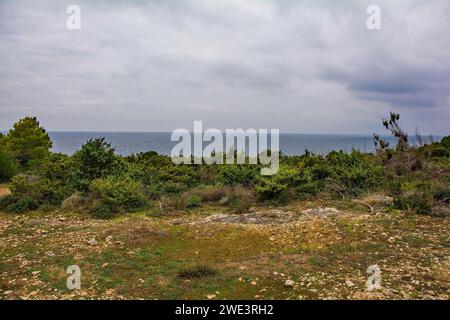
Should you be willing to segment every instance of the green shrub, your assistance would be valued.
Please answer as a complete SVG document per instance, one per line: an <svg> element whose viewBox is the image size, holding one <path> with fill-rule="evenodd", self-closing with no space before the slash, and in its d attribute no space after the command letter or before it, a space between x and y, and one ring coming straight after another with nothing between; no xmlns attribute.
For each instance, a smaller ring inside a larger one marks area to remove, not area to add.
<svg viewBox="0 0 450 320"><path fill-rule="evenodd" d="M94 180L91 185L91 189L92 193L106 205L111 207L114 210L118 210L122 208L126 210L135 210L144 207L147 203L147 199L145 195L143 186L138 182L128 179L130 178L114 177L109 177L107 178Z"/></svg>
<svg viewBox="0 0 450 320"><path fill-rule="evenodd" d="M261 200L275 200L281 197L284 192L288 189L287 185L282 183L276 179L270 178L263 178L260 183L255 188L255 190L257 194Z"/></svg>
<svg viewBox="0 0 450 320"><path fill-rule="evenodd" d="M253 165L224 165L219 167L220 169L220 180L223 184L228 185L237 185L237 184L249 186L255 184L258 180L260 176L259 166Z"/></svg>
<svg viewBox="0 0 450 320"><path fill-rule="evenodd" d="M0 211L6 211L6 208L14 204L20 200L20 196L15 195L11 194L10 194L0 197Z"/></svg>
<svg viewBox="0 0 450 320"><path fill-rule="evenodd" d="M73 155L74 167L74 177L73 181L75 182L77 190L84 191L88 191L91 181L109 176L120 176L124 171L126 166L123 159L115 155L115 149L102 138L100 139L92 139L83 144L80 150Z"/></svg>
<svg viewBox="0 0 450 320"><path fill-rule="evenodd" d="M172 184L170 183L192 187L198 185L200 181L200 175L198 171L198 166L188 165L176 165L172 163L161 167L157 171L157 179L168 184Z"/></svg>
<svg viewBox="0 0 450 320"><path fill-rule="evenodd" d="M401 195L402 191L402 183L398 180L391 176L387 180L386 186L387 190L387 193L392 196L396 196Z"/></svg>
<svg viewBox="0 0 450 320"><path fill-rule="evenodd" d="M109 205L100 202L93 207L91 211L92 216L99 219L108 219L113 217L115 213L113 209Z"/></svg>
<svg viewBox="0 0 450 320"><path fill-rule="evenodd" d="M281 200L285 196L288 189L289 188L296 185L300 177L300 173L295 169L289 168L284 165L280 167L278 172L275 176L270 176L262 177L258 185L256 185L255 190L258 196L262 200Z"/></svg>
<svg viewBox="0 0 450 320"><path fill-rule="evenodd" d="M13 195L9 195L1 198L0 208L1 208L7 212L12 213L22 213L38 209L39 205L32 197L28 196L19 197Z"/></svg>
<svg viewBox="0 0 450 320"><path fill-rule="evenodd" d="M15 195L23 197L31 197L39 205L47 204L50 205L59 206L65 198L67 198L72 192L71 187L65 184L64 181L52 180L45 178L41 178L34 176L19 175L12 178L10 186L11 192Z"/></svg>
<svg viewBox="0 0 450 320"><path fill-rule="evenodd" d="M432 208L430 197L422 193L416 193L414 194L401 196L394 198L394 207L398 209L407 211L412 212L423 215L427 215L431 214Z"/></svg>
<svg viewBox="0 0 450 320"><path fill-rule="evenodd" d="M441 202L445 202L446 203L450 202L450 188L448 187L440 186L436 186L433 191L433 196L434 200Z"/></svg>
<svg viewBox="0 0 450 320"><path fill-rule="evenodd" d="M298 182L296 186L296 190L299 197L303 199L315 196L322 190L324 183L320 180L315 178L312 168L305 168L300 171Z"/></svg>
<svg viewBox="0 0 450 320"><path fill-rule="evenodd" d="M168 182L161 185L162 189L162 194L178 194L188 189L188 186L181 183L172 182Z"/></svg>
<svg viewBox="0 0 450 320"><path fill-rule="evenodd" d="M200 207L201 205L202 200L199 196L193 195L186 199L186 208L193 208Z"/></svg>
<svg viewBox="0 0 450 320"><path fill-rule="evenodd" d="M445 137L441 140L440 145L441 145L448 150L450 150L450 136L447 136Z"/></svg>
<svg viewBox="0 0 450 320"><path fill-rule="evenodd" d="M450 149L447 148L441 145L437 145L432 149L431 156L434 157L449 157L450 155Z"/></svg>
<svg viewBox="0 0 450 320"><path fill-rule="evenodd" d="M339 188L341 188L341 193L353 196L357 196L366 191L377 189L383 185L385 177L384 169L381 165L377 164L374 158L369 154L363 154L354 150L351 154L346 154L342 152L332 152L326 156L330 174L327 179L332 183L336 183Z"/></svg>
<svg viewBox="0 0 450 320"><path fill-rule="evenodd" d="M17 170L17 167L13 160L0 148L0 182L4 182L8 181L13 177Z"/></svg>

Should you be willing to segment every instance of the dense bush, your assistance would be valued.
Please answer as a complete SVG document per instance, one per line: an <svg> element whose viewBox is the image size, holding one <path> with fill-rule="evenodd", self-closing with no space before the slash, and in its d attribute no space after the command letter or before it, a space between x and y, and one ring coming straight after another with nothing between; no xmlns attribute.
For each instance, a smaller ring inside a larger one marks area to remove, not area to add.
<svg viewBox="0 0 450 320"><path fill-rule="evenodd" d="M278 174L271 176L260 176L261 165L175 165L168 156L150 152L124 157L115 154L114 148L103 139L88 140L73 156L50 153L51 142L35 118L25 118L18 122L7 136L0 136L0 182L10 181L12 195L1 198L0 209L12 212L24 212L35 209L48 210L61 206L64 210L87 211L100 218L108 218L119 212L130 211L145 207L150 202L162 212L195 208L204 203L218 203L228 206L232 212L247 212L257 201L278 202L322 196L355 197L371 191L382 191L395 197L395 207L427 215L433 206L448 206L448 171L450 148L450 137L446 137L440 142L425 144L418 147L408 145L408 138L398 125L399 116L394 114L382 123L400 142L394 150L378 136L377 142L377 155L355 151L348 153L334 151L325 156L317 155L308 152L300 156L281 156Z"/></svg>
<svg viewBox="0 0 450 320"><path fill-rule="evenodd" d="M40 205L54 205L59 206L62 202L65 199L72 193L72 189L62 181L58 180L51 180L46 178L42 178L34 176L19 175L12 178L10 186L11 191L15 196L26 197L33 199L36 204Z"/></svg>
<svg viewBox="0 0 450 320"><path fill-rule="evenodd" d="M326 156L329 175L326 179L337 184L343 194L354 196L360 195L361 193L379 188L384 184L385 175L383 167L376 162L373 156L354 151L350 154L346 154L342 152L332 152Z"/></svg>
<svg viewBox="0 0 450 320"><path fill-rule="evenodd" d="M118 177L108 177L106 178L94 180L91 185L91 192L103 203L116 211L121 209L130 210L135 210L144 207L147 203L147 199L145 195L143 186L139 183L128 178Z"/></svg>
<svg viewBox="0 0 450 320"><path fill-rule="evenodd" d="M422 193L415 193L415 194L399 196L394 199L394 206L398 209L404 210L415 213L425 215L429 215L432 210L432 203L429 195Z"/></svg>
<svg viewBox="0 0 450 320"><path fill-rule="evenodd" d="M268 176L261 178L259 184L255 186L255 190L259 198L263 200L278 200L282 198L287 193L288 188L293 187L300 178L300 174L298 170L290 168L286 166L281 166L277 174L273 176Z"/></svg>
<svg viewBox="0 0 450 320"><path fill-rule="evenodd" d="M0 197L0 209L10 213L22 213L33 210L36 210L39 206L38 204L32 197L28 196L6 195L8 196Z"/></svg>
<svg viewBox="0 0 450 320"><path fill-rule="evenodd" d="M260 176L260 170L259 166L253 165L223 165L219 166L220 176L220 182L226 185L236 185L238 184L248 186L254 185L258 180Z"/></svg>
<svg viewBox="0 0 450 320"><path fill-rule="evenodd" d="M186 208L195 208L201 206L202 199L199 196L193 195L186 199Z"/></svg>
<svg viewBox="0 0 450 320"><path fill-rule="evenodd" d="M17 167L14 162L5 151L0 148L0 182L4 182L9 181L12 176L16 173L17 169Z"/></svg>
<svg viewBox="0 0 450 320"><path fill-rule="evenodd" d="M76 188L81 191L87 191L91 182L96 179L102 178L113 175L118 176L124 173L125 168L125 164L123 160L115 154L115 149L102 138L100 139L92 139L82 145L81 149L73 155L73 161L74 171L73 175Z"/></svg>
<svg viewBox="0 0 450 320"><path fill-rule="evenodd" d="M115 215L115 211L108 205L104 203L100 202L99 202L92 208L91 213L95 218L103 219L107 219L111 218Z"/></svg>

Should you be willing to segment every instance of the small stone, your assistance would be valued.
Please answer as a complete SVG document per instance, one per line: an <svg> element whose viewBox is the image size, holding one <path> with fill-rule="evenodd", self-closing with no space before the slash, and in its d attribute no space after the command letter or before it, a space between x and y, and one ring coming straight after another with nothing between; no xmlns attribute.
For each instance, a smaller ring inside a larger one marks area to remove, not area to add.
<svg viewBox="0 0 450 320"><path fill-rule="evenodd" d="M40 271L33 271L32 274L32 276L36 276L40 274L42 272Z"/></svg>
<svg viewBox="0 0 450 320"><path fill-rule="evenodd" d="M83 259L83 255L79 253L77 253L76 255L75 253L74 259L77 260Z"/></svg>
<svg viewBox="0 0 450 320"><path fill-rule="evenodd" d="M251 283L251 285L252 285L256 286L257 284L257 283L254 279Z"/></svg>
<svg viewBox="0 0 450 320"><path fill-rule="evenodd" d="M5 290L4 295L8 295L13 293L13 291L9 290L7 291L6 292Z"/></svg>
<svg viewBox="0 0 450 320"><path fill-rule="evenodd" d="M101 267L104 268L108 267L109 265L109 263L104 263L104 265L103 263Z"/></svg>
<svg viewBox="0 0 450 320"><path fill-rule="evenodd" d="M355 285L352 281L348 280L346 280L345 284L346 282L346 285L350 288L355 286Z"/></svg>
<svg viewBox="0 0 450 320"><path fill-rule="evenodd" d="M296 283L292 280L289 279L285 281L285 286L289 287L293 287L295 284Z"/></svg>
<svg viewBox="0 0 450 320"><path fill-rule="evenodd" d="M109 236L107 236L105 240L107 242L111 242L113 238L111 235Z"/></svg>
<svg viewBox="0 0 450 320"><path fill-rule="evenodd" d="M271 241L275 241L276 238L274 236L270 236L272 237L269 237L270 242Z"/></svg>
<svg viewBox="0 0 450 320"><path fill-rule="evenodd" d="M93 238L89 240L88 243L89 245L93 245L93 246L98 244L98 242Z"/></svg>
<svg viewBox="0 0 450 320"><path fill-rule="evenodd" d="M206 298L210 300L216 297L216 295L214 294L209 294L205 296L207 297Z"/></svg>

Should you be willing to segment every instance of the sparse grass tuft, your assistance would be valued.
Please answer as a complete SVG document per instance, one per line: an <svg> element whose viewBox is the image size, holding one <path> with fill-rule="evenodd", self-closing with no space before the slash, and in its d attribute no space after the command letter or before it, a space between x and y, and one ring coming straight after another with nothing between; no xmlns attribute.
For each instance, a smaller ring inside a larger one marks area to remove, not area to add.
<svg viewBox="0 0 450 320"><path fill-rule="evenodd" d="M182 279L187 279L200 278L213 276L217 274L217 270L213 268L210 266L204 264L201 264L185 268L183 269L178 272L178 277Z"/></svg>

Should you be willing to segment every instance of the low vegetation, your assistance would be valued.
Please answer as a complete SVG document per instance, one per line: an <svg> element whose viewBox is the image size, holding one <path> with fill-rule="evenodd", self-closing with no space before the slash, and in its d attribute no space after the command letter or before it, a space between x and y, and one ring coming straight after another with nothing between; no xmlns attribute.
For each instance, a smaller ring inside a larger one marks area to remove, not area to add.
<svg viewBox="0 0 450 320"><path fill-rule="evenodd" d="M392 113L389 120L383 120L383 125L399 140L394 149L388 143L375 134L374 139L377 149L376 154L366 154L355 150L347 154L341 151L334 151L326 155L316 155L308 152L300 156L281 156L279 172L273 176L261 176L258 165L174 165L169 157L152 152L123 157L116 154L114 148L103 139L88 140L73 156L50 153L52 144L46 132L35 118L25 118L19 121L8 134L0 138L0 179L9 183L12 194L5 197L0 201L0 209L9 212L22 213L38 209L61 208L90 213L95 217L107 218L122 213L147 209L156 207L167 213L174 210L189 210L210 203L220 204L237 213L245 213L253 206L259 204L265 205L284 204L294 200L321 198L353 198L372 192L384 192L395 197L394 205L399 209L422 214L441 214L433 208L448 204L450 137L446 137L440 142L424 143L422 136L416 138L423 145L411 146L408 137L399 126L399 115Z"/></svg>
<svg viewBox="0 0 450 320"><path fill-rule="evenodd" d="M210 298L244 299L363 298L448 298L448 225L450 209L450 136L436 143L417 134L415 146L400 127L398 114L392 114L382 123L397 139L397 145L391 146L379 136L373 136L378 151L371 153L334 151L326 155L306 154L295 156L281 155L279 172L273 176L260 176L260 165L174 165L169 157L151 151L122 158L105 139L88 140L74 155L55 154L50 151L52 144L48 135L35 118L26 118L19 121L8 134L0 136L0 293L9 298ZM365 274L366 267L377 262L385 273L385 290L379 295L364 295ZM76 293L65 289L65 268L71 264L81 264L84 280L89 285ZM256 219L261 211L265 219L284 223L259 223ZM213 223L231 216L230 224ZM343 215L324 219L331 212Z"/></svg>

